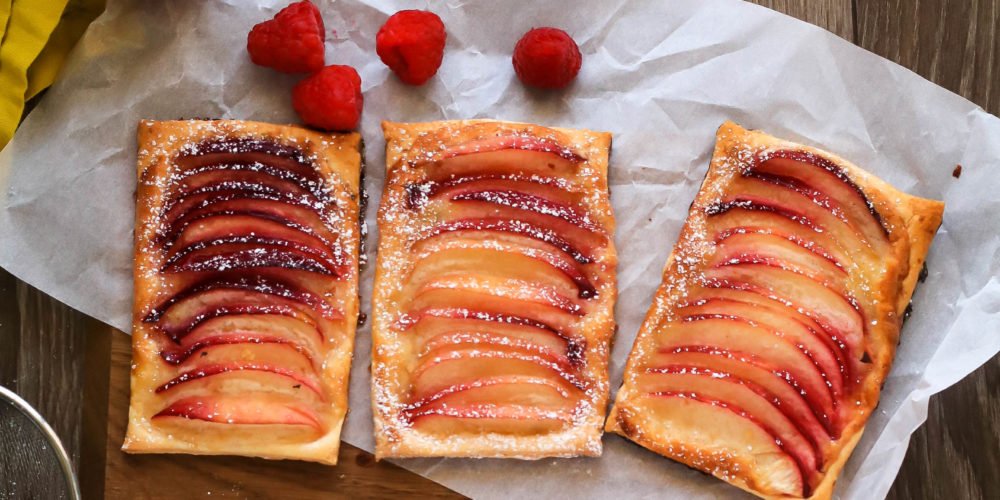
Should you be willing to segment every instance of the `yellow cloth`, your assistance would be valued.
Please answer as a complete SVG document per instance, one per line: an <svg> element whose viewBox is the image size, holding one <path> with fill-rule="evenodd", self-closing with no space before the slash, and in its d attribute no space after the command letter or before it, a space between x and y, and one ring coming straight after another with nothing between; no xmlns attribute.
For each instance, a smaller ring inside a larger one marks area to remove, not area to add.
<svg viewBox="0 0 1000 500"><path fill-rule="evenodd" d="M10 13L12 0L0 0L0 40L2 40L4 36L6 29Z"/></svg>
<svg viewBox="0 0 1000 500"><path fill-rule="evenodd" d="M25 102L52 83L67 55L88 25L103 10L104 0L0 0L0 89L0 149L8 143L21 119Z"/></svg>
<svg viewBox="0 0 1000 500"><path fill-rule="evenodd" d="M93 20L102 13L105 7L105 0L69 0L60 20L42 51L30 67L28 71L28 85L25 96L25 100L30 100L53 83L68 55Z"/></svg>
<svg viewBox="0 0 1000 500"><path fill-rule="evenodd" d="M0 46L0 144L5 145L10 139L21 117L25 100L24 96L27 88L27 72L29 67L44 47L49 37L57 24L66 5L66 0L15 0L11 5L7 28Z"/></svg>

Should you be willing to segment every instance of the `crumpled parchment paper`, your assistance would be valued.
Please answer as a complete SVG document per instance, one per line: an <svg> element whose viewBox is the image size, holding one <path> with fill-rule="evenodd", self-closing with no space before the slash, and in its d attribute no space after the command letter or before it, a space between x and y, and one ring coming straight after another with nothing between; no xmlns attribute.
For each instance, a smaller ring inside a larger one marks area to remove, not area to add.
<svg viewBox="0 0 1000 500"><path fill-rule="evenodd" d="M484 117L613 131L612 198L618 222L620 300L616 309L620 327L611 364L612 387L618 386L627 353L708 163L716 129L725 119L835 152L908 192L947 201L944 223L929 255L927 280L917 290L895 364L877 409L836 490L841 498L878 498L887 492L903 459L911 432L925 420L928 397L957 381L1000 351L1000 119L908 71L815 27L737 0L679 1L433 1L449 32L446 55L439 74L423 87L403 86L374 55L374 35L387 16L413 2L314 0L322 7L328 32L327 63L355 65L362 77L366 100L362 128L367 146L367 188L371 194L369 254L377 247L374 218L385 171L379 120L414 121ZM112 0L70 57L61 77L0 156L0 266L73 307L126 331L130 324L135 128L139 118L220 117L295 123L289 99L294 78L250 64L243 48L250 26L273 15L287 0L170 2ZM736 489L609 435L600 459L559 459L534 462L446 459L402 460L401 465L475 498L558 498L614 497L701 498L738 495ZM545 94L523 88L513 74L509 54L521 33L544 24L565 28L579 42L585 61L577 82L568 91ZM369 331L359 329L345 441L372 450L369 396ZM363 308L368 309L373 270L369 265L362 280ZM960 180L951 176L957 164L964 166Z"/></svg>

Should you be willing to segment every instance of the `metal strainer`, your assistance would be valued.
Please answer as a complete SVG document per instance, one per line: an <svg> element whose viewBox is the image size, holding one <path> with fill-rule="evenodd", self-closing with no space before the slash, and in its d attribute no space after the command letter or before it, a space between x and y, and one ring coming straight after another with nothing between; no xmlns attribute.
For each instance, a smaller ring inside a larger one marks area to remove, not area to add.
<svg viewBox="0 0 1000 500"><path fill-rule="evenodd" d="M42 500L55 499L80 500L81 494L70 461L58 437L38 412L16 394L0 385L0 500L38 499Z"/></svg>

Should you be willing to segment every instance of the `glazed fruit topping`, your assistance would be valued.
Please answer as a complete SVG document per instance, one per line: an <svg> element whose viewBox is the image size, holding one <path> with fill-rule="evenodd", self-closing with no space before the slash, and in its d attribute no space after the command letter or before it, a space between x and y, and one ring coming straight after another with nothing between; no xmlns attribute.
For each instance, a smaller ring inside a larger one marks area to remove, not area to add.
<svg viewBox="0 0 1000 500"><path fill-rule="evenodd" d="M297 148L260 138L196 143L174 158L154 241L160 265L154 271L165 284L164 292L141 320L152 325L161 360L169 375L154 390L164 405L154 418L163 425L280 425L282 434L307 439L324 430L326 424L319 418L327 402L319 376L327 349L341 341L344 312L341 308L342 279L353 272L338 236L346 218L310 158ZM297 434L289 429L308 429Z"/></svg>
<svg viewBox="0 0 1000 500"><path fill-rule="evenodd" d="M828 448L839 438L868 368L868 323L876 314L867 284L879 281L878 260L887 252L889 234L877 212L861 190L831 162L807 153L779 151L762 155L733 177L725 191L699 215L709 249L685 274L691 286L657 330L657 349L645 356L637 381L644 407L652 411L663 432L690 433L712 421L740 433L714 443L753 444L753 457L774 454L765 465L757 464L762 475L774 481L759 488L777 494L809 496L826 464ZM695 423L692 414L705 422Z"/></svg>
<svg viewBox="0 0 1000 500"><path fill-rule="evenodd" d="M587 367L587 342L578 330L611 272L599 263L610 241L607 231L594 217L579 184L578 169L587 160L554 139L519 133L474 139L444 148L433 156L415 161L422 178L406 186L406 209L425 224L413 230L409 250L411 263L404 286L395 296L405 313L395 327L414 341L416 361L409 376L411 393L399 417L408 425L427 433L466 432L513 434L553 433L572 424L593 383L584 374Z"/></svg>
<svg viewBox="0 0 1000 500"><path fill-rule="evenodd" d="M318 430L322 426L317 414L304 405L295 402L289 398L270 397L220 396L213 397L205 396L195 396L177 400L153 417L159 419L170 417L226 424L306 426Z"/></svg>

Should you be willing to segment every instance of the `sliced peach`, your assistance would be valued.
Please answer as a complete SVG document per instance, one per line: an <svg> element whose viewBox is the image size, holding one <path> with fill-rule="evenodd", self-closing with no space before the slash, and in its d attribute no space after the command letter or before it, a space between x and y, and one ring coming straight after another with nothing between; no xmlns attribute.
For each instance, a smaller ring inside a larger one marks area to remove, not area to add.
<svg viewBox="0 0 1000 500"><path fill-rule="evenodd" d="M811 407L807 397L789 380L781 376L781 370L766 366L762 363L754 364L741 361L735 357L724 355L718 351L699 352L695 351L660 352L654 355L645 371L650 374L686 372L695 373L714 373L721 377L729 377L733 380L745 381L755 387L756 393L767 394L766 399L787 417L821 454L831 443L831 435L828 430L830 426L823 421L830 421L832 416L823 412L833 408L823 408Z"/></svg>
<svg viewBox="0 0 1000 500"><path fill-rule="evenodd" d="M280 299L287 299L309 307L327 319L339 319L343 315L330 305L321 297L294 284L264 276L219 276L200 280L182 288L152 308L148 314L143 318L143 322L155 322L172 307L181 302L189 300L195 296L212 291L231 290L270 295ZM200 302L212 302L211 297L199 297ZM242 298L248 295L237 295Z"/></svg>
<svg viewBox="0 0 1000 500"><path fill-rule="evenodd" d="M413 412L406 416L413 427L423 432L451 435L465 433L481 434L488 433L523 435L538 435L558 431L573 421L573 411L551 410L530 406L500 406L488 404L479 404L466 406L441 406Z"/></svg>
<svg viewBox="0 0 1000 500"><path fill-rule="evenodd" d="M336 277L344 271L338 263L318 254L315 249L279 239L274 239L253 235L222 238L194 243L177 251L163 266L162 271L166 273L201 272L221 272L267 268L279 268L316 273Z"/></svg>
<svg viewBox="0 0 1000 500"><path fill-rule="evenodd" d="M322 180L313 169L306 170L285 169L267 162L242 163L238 162L219 162L184 168L176 173L177 181L184 183L187 179L202 176L206 176L219 179L218 173L240 176L250 178L252 174L258 176L266 176L285 181L291 182L322 199L327 197L327 193L324 188ZM202 184L199 181L191 184Z"/></svg>
<svg viewBox="0 0 1000 500"><path fill-rule="evenodd" d="M285 304L274 305L268 304L242 303L218 305L203 309L204 313L193 316L180 316L176 318L168 317L161 323L156 326L175 342L179 342L192 331L199 327L202 322L212 319L221 317L243 315L277 315L286 316L302 322L319 331L319 326L308 314L304 314L299 308Z"/></svg>
<svg viewBox="0 0 1000 500"><path fill-rule="evenodd" d="M862 232L869 241L887 239L887 234L880 216L861 189L837 166L825 159L814 155L790 151L778 151L772 153L753 168L753 172L766 174L784 178L793 178L812 189L823 192L836 201L841 208Z"/></svg>
<svg viewBox="0 0 1000 500"><path fill-rule="evenodd" d="M191 210L179 218L167 229L161 232L160 242L166 247L176 243L184 232L187 236L188 241L205 238L196 238L189 234L192 228L212 222L218 224L219 219L225 218L233 228L245 228L255 224L266 228L276 226L300 233L299 239L306 239L316 246L334 251L337 247L337 238L334 232L324 224L319 215L304 208L280 202L261 200L237 199L217 202L204 207Z"/></svg>
<svg viewBox="0 0 1000 500"><path fill-rule="evenodd" d="M455 231L472 232L507 233L533 239L552 246L567 254L579 263L586 264L593 263L595 248L589 247L581 247L566 239L551 229L522 221L496 217L485 217L448 220L433 227L423 238L428 238Z"/></svg>
<svg viewBox="0 0 1000 500"><path fill-rule="evenodd" d="M243 184L260 184L281 192L288 193L309 198L317 202L324 203L333 201L330 195L321 184L312 183L287 171L271 169L265 167L257 170L216 168L195 169L182 175L173 185L171 195L181 197L193 192L212 186L218 186L222 188L234 188Z"/></svg>
<svg viewBox="0 0 1000 500"><path fill-rule="evenodd" d="M268 279L274 281L278 281L305 291L309 291L318 296L322 296L327 302L335 302L353 292L349 291L349 284L345 280L359 269L355 266L345 265L340 268L343 274L337 276L277 266L271 267L261 267L253 268L252 275ZM209 276L243 276L247 274L240 269L210 273ZM182 279L199 275L189 274L176 275L176 278Z"/></svg>
<svg viewBox="0 0 1000 500"><path fill-rule="evenodd" d="M194 197L193 203L188 204L186 198L164 217L169 227L181 227L191 220L201 218L210 213L228 213L250 215L283 223L292 226L309 228L325 241L336 242L337 220L333 207L317 207L305 204L295 203L296 200L265 196L255 197L255 193L234 191L219 193L203 193Z"/></svg>
<svg viewBox="0 0 1000 500"><path fill-rule="evenodd" d="M414 310L405 314L400 320L396 327L404 330L408 329L429 318L440 318L482 321L486 322L508 324L529 327L552 332L563 338L570 338L569 332L557 327L529 317L491 311L487 308L483 310L461 307L453 307L443 306L441 307L431 307Z"/></svg>
<svg viewBox="0 0 1000 500"><path fill-rule="evenodd" d="M721 240L732 234L741 233L753 233L768 234L782 237L823 257L846 271L852 261L847 251L829 235L795 214L784 215L779 212L772 211L769 207L748 202L744 204L714 205L712 214L707 221L709 233L717 240Z"/></svg>
<svg viewBox="0 0 1000 500"><path fill-rule="evenodd" d="M688 296L686 304L695 305L717 300L738 302L746 304L756 309L762 309L789 319L782 325L782 329L789 328L796 328L796 324L804 327L811 333L825 342L838 359L838 363L844 367L843 373L845 385L864 372L860 360L853 358L850 349L841 337L834 331L826 328L808 316L791 304L776 297L750 290L743 290L736 288L712 288L694 287Z"/></svg>
<svg viewBox="0 0 1000 500"><path fill-rule="evenodd" d="M571 300L550 290L531 288L520 283L494 281L495 287L487 287L488 280L468 276L461 279L446 277L427 284L416 292L410 304L409 310L416 311L427 309L456 308L490 313L505 314L509 311L517 311L517 315L548 325L558 331L563 332L571 331L578 317L584 314L583 310Z"/></svg>
<svg viewBox="0 0 1000 500"><path fill-rule="evenodd" d="M643 433L649 433L666 442L682 442L693 450L701 450L709 455L726 457L738 467L742 465L752 468L758 481L753 485L757 490L773 496L804 496L806 491L801 470L792 456L780 446L773 435L743 409L691 393L691 390L677 393L660 393L647 395L638 399L637 405L638 421L643 422L641 429ZM680 458L689 464L693 457L685 457L683 450L678 450ZM732 443L741 443L737 448Z"/></svg>
<svg viewBox="0 0 1000 500"><path fill-rule="evenodd" d="M440 252L458 249L469 250L485 250L495 253L504 253L534 259L534 267L541 264L563 275L562 278L552 278L562 282L569 281L573 283L580 298L590 298L595 296L597 291L584 269L582 265L550 245L514 235L507 238L502 237L486 239L465 235L460 230L421 240L413 245L412 250L418 259L423 259Z"/></svg>
<svg viewBox="0 0 1000 500"><path fill-rule="evenodd" d="M310 161L298 146L292 146L264 138L213 138L205 141L190 145L184 147L178 156L178 161L196 160L213 155L224 158L234 155L248 153L257 153L265 155L269 158L287 158L309 166Z"/></svg>
<svg viewBox="0 0 1000 500"><path fill-rule="evenodd" d="M160 352L161 357L170 364L181 364L197 353L207 355L206 350L215 346L237 344L279 344L290 345L312 361L311 352L301 345L295 344L287 338L251 331L233 331L199 339L195 341L187 340L191 337L186 338L185 346L178 348L166 348Z"/></svg>
<svg viewBox="0 0 1000 500"><path fill-rule="evenodd" d="M182 224L187 217L195 217L207 211L227 210L266 213L275 218L296 221L302 225L311 227L319 231L322 225L331 231L337 230L332 223L333 204L318 204L310 199L288 193L257 183L235 183L231 186L219 185L208 186L186 193L184 197L168 199L162 211L164 224L161 238L175 226Z"/></svg>
<svg viewBox="0 0 1000 500"><path fill-rule="evenodd" d="M579 298L593 298L596 294L596 287L583 266L567 254L550 244L516 234L506 233L481 233L474 231L453 231L442 233L419 241L413 245L412 250L421 259L436 252L458 248L465 249L483 249L522 255L536 260L555 269L576 285Z"/></svg>
<svg viewBox="0 0 1000 500"><path fill-rule="evenodd" d="M440 213L443 224L467 221L478 221L483 224L495 221L506 221L511 224L540 231L544 234L555 235L569 247L592 257L594 253L607 246L608 236L598 229L589 229L581 223L571 222L556 215L556 211L539 211L523 209L516 206L509 206L498 203L474 200L451 201ZM587 222L590 227L594 227L593 222Z"/></svg>
<svg viewBox="0 0 1000 500"><path fill-rule="evenodd" d="M438 337L456 334L472 334L483 333L510 338L514 341L525 341L553 351L563 353L573 363L581 361L584 351L585 341L581 338L575 338L546 324L524 317L463 309L426 309L410 315L404 327L412 330L418 338L418 348L422 349Z"/></svg>
<svg viewBox="0 0 1000 500"><path fill-rule="evenodd" d="M180 365L180 373L156 388L157 393L196 387L211 392L254 392L264 390L280 390L294 394L299 389L304 388L322 398L323 391L311 359L290 345L236 344L219 344L203 349L201 355L190 358ZM236 386L245 390L235 390Z"/></svg>
<svg viewBox="0 0 1000 500"><path fill-rule="evenodd" d="M404 413L411 414L431 408L439 408L444 406L463 407L480 404L489 404L501 406L516 405L550 409L561 408L571 409L579 398L579 391L569 391L564 385L546 378L512 375L475 380L471 382L449 387L424 399L412 403Z"/></svg>
<svg viewBox="0 0 1000 500"><path fill-rule="evenodd" d="M264 363L252 362L229 362L224 364L207 364L181 374L158 387L155 392L165 392L188 383L205 380L217 382L225 375L237 375L245 379L250 379L249 372L257 372L256 380L261 387L277 385L284 379L286 385L305 387L319 394L321 389L316 382L300 375L289 369Z"/></svg>
<svg viewBox="0 0 1000 500"><path fill-rule="evenodd" d="M853 298L840 294L805 276L769 266L747 264L708 269L703 272L705 277L713 286L751 290L775 298L796 308L822 325L826 331L834 331L850 349L852 354L859 358L864 348L865 321L862 314L854 304Z"/></svg>
<svg viewBox="0 0 1000 500"><path fill-rule="evenodd" d="M484 350L536 357L541 357L546 363L555 365L562 371L571 372L575 370L570 359L562 351L548 349L528 341L489 333L456 333L439 336L426 346L419 355L421 359L435 359L449 356L454 352L477 351Z"/></svg>
<svg viewBox="0 0 1000 500"><path fill-rule="evenodd" d="M157 420L171 417L206 421L215 423L245 425L277 425L306 426L318 431L321 427L320 420L316 413L307 406L284 398L254 396L216 395L204 395L178 399L152 417Z"/></svg>
<svg viewBox="0 0 1000 500"><path fill-rule="evenodd" d="M275 221L253 215L225 212L207 213L202 217L188 221L184 226L179 227L174 239L164 241L166 248L182 249L201 242L228 239L236 239L250 236L262 240L284 241L293 247L340 265L341 255L334 250L334 242L326 240L309 228L280 221Z"/></svg>
<svg viewBox="0 0 1000 500"><path fill-rule="evenodd" d="M441 152L434 168L428 168L431 180L439 181L449 179L455 176L467 176L479 174L521 174L545 176L569 176L575 172L579 164L586 160L576 153L552 140L519 134L468 141Z"/></svg>
<svg viewBox="0 0 1000 500"><path fill-rule="evenodd" d="M468 272L460 275L441 276L428 280L419 290L418 295L439 291L464 290L475 293L486 293L495 297L499 300L507 300L530 302L550 307L575 316L582 316L584 313L577 301L563 295L553 288L542 286L533 282L513 278L482 275L475 272Z"/></svg>
<svg viewBox="0 0 1000 500"><path fill-rule="evenodd" d="M523 151L553 154L567 161L580 163L586 160L567 147L550 138L540 137L524 132L483 138L464 142L458 145L450 147L441 153L441 157L445 159L479 153L494 152L514 152Z"/></svg>
<svg viewBox="0 0 1000 500"><path fill-rule="evenodd" d="M428 255L419 256L407 280L407 288L419 288L427 282L446 275L460 275L474 272L481 275L499 278L506 277L527 282L538 283L558 290L563 294L579 295L588 289L581 290L564 272L550 265L546 261L523 254L488 248L468 248L455 247L442 249Z"/></svg>
<svg viewBox="0 0 1000 500"><path fill-rule="evenodd" d="M780 336L774 330L736 318L710 318L664 324L658 345L659 352L714 352L748 363L767 367L781 374L797 387L801 394L828 413L835 405L833 397L825 379L819 369L809 357L788 339Z"/></svg>
<svg viewBox="0 0 1000 500"><path fill-rule="evenodd" d="M817 253L808 250L796 243L780 236L771 234L748 232L744 233L734 232L716 240L716 251L709 260L708 265L720 266L747 263L758 263L773 266L802 274L831 287L843 292L847 275L846 271L835 263Z"/></svg>
<svg viewBox="0 0 1000 500"><path fill-rule="evenodd" d="M268 314L248 314L221 316L204 320L187 334L175 341L168 339L161 343L161 355L167 361L173 364L178 364L197 352L204 347L221 343L233 343L242 336L246 338L248 343L253 343L255 337L267 342L289 344L312 357L324 340L324 334L319 331L317 326L291 317Z"/></svg>
<svg viewBox="0 0 1000 500"><path fill-rule="evenodd" d="M878 281L885 270L878 255L848 227L838 221L820 207L812 207L812 212L818 212L829 221L833 220L834 231L829 230L809 215L795 207L784 205L772 200L741 195L727 198L706 208L709 231L724 231L733 227L754 226L777 229L784 233L788 233L805 242L814 242L827 251L848 270L859 270L869 282ZM725 218L725 223L720 219Z"/></svg>
<svg viewBox="0 0 1000 500"><path fill-rule="evenodd" d="M317 184L322 184L322 180L315 167L302 156L300 152L289 149L277 154L278 149L270 148L266 150L255 150L227 151L223 149L207 150L191 155L181 155L175 159L175 163L182 173L213 168L244 168L249 169L265 167L287 172Z"/></svg>
<svg viewBox="0 0 1000 500"><path fill-rule="evenodd" d="M806 354L821 371L831 390L832 395L836 398L843 394L850 367L840 350L826 334L811 328L797 319L794 314L787 314L784 307L779 304L775 306L767 303L745 301L731 298L716 297L693 301L683 305L676 311L686 319L692 319L714 317L726 317L755 323L771 330L780 336L786 338Z"/></svg>
<svg viewBox="0 0 1000 500"><path fill-rule="evenodd" d="M788 417L775 406L773 395L752 382L734 377L732 374L711 369L677 367L677 371L664 371L648 372L639 376L637 389L647 394L695 394L700 397L733 407L737 407L768 431L786 452L793 456L807 476L817 471L821 455Z"/></svg>
<svg viewBox="0 0 1000 500"><path fill-rule="evenodd" d="M509 192L521 193L544 199L548 202L569 206L578 206L584 198L576 192L577 188L570 182L564 179L533 176L499 175L480 175L459 177L441 182L433 182L423 185L415 185L410 191L420 194L422 198L431 199L441 198L450 199L484 191Z"/></svg>
<svg viewBox="0 0 1000 500"><path fill-rule="evenodd" d="M169 301L160 308L155 309L146 317L146 321L157 323L157 327L176 340L181 339L204 321L221 316L256 314L272 314L290 317L304 322L315 328L323 319L334 320L343 317L340 312L326 305L310 304L306 295L297 297L284 295L273 290L264 289L242 288L221 283L218 287L210 286L196 292L180 296L173 302Z"/></svg>
<svg viewBox="0 0 1000 500"><path fill-rule="evenodd" d="M533 352L561 364L567 365L572 362L568 356L565 343L555 348L543 343L535 342L535 338L530 336L506 335L489 331L479 332L451 332L438 335L422 343L420 356L431 355L435 351L463 346L479 346L487 349L491 346L509 347L518 349L527 352Z"/></svg>
<svg viewBox="0 0 1000 500"><path fill-rule="evenodd" d="M469 191L453 194L449 199L454 203L471 203L475 202L491 204L553 217L577 227L593 232L604 234L604 229L590 219L588 215L580 206L551 200L546 197L534 194L500 189L483 189L475 191Z"/></svg>
<svg viewBox="0 0 1000 500"><path fill-rule="evenodd" d="M573 368L569 365L557 362L537 354L511 349L488 349L462 348L453 350L446 350L436 355L425 356L413 374L412 383L413 393L411 397L414 401L425 398L451 387L472 381L496 376L517 375L545 378L565 384L568 391L572 386L581 388L585 385L573 374Z"/></svg>
<svg viewBox="0 0 1000 500"><path fill-rule="evenodd" d="M883 235L869 242L861 231L835 203L822 194L806 188L797 189L797 185L774 181L771 177L757 177L741 177L734 181L730 188L740 197L755 200L766 200L773 205L784 207L789 211L796 212L807 218L837 239L850 244L857 253L868 255L885 255L889 252L888 241Z"/></svg>
<svg viewBox="0 0 1000 500"><path fill-rule="evenodd" d="M497 330L479 331L454 331L438 334L431 338L421 338L417 341L420 345L420 356L425 355L444 346L461 344L510 346L527 351L538 353L548 358L567 364L579 361L570 359L568 346L566 342L560 342L554 346L551 337L534 335L535 331L525 334L524 330L502 328Z"/></svg>

